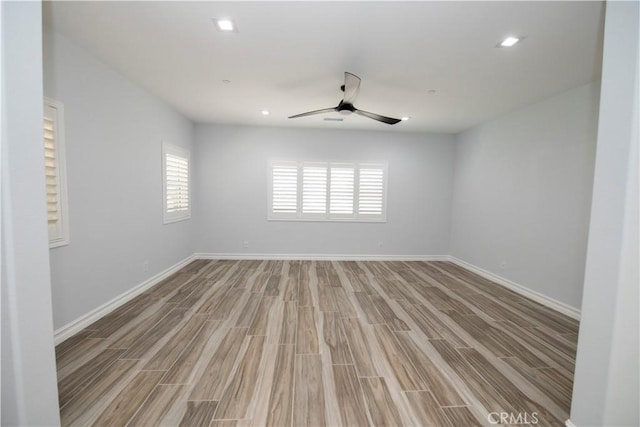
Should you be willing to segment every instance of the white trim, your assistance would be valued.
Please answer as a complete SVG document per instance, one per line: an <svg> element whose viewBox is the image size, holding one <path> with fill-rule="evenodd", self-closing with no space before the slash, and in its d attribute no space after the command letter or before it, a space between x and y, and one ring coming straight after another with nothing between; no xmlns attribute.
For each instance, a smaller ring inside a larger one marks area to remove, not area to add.
<svg viewBox="0 0 640 427"><path fill-rule="evenodd" d="M578 427L569 419L568 418L565 422L565 426L568 427Z"/></svg>
<svg viewBox="0 0 640 427"><path fill-rule="evenodd" d="M279 254L257 253L248 254L246 253L194 253L195 259L209 259L232 260L321 260L364 261L449 261L449 256L445 255L359 255L337 254Z"/></svg>
<svg viewBox="0 0 640 427"><path fill-rule="evenodd" d="M178 271L196 258L193 254L183 260L155 275L125 292L54 331L54 341L56 346L68 338L79 332L97 320L103 317L161 281Z"/></svg>
<svg viewBox="0 0 640 427"><path fill-rule="evenodd" d="M522 285L476 266L453 256L449 256L448 260L458 265L500 285L517 293L535 301L545 306L570 317L579 321L581 316L580 310L569 305L530 289Z"/></svg>

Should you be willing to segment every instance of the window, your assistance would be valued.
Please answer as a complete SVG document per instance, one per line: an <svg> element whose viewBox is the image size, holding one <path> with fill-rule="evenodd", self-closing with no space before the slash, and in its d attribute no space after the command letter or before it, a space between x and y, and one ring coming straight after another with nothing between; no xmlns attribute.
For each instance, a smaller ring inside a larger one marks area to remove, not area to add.
<svg viewBox="0 0 640 427"><path fill-rule="evenodd" d="M326 216L327 210L327 169L326 165L314 163L303 163L302 172L302 213L308 217L315 217L322 218Z"/></svg>
<svg viewBox="0 0 640 427"><path fill-rule="evenodd" d="M190 153L186 150L163 142L163 162L164 224L185 220L190 218Z"/></svg>
<svg viewBox="0 0 640 427"><path fill-rule="evenodd" d="M274 220L298 220L375 221L382 222L386 220L386 185L387 165L383 163L314 162L306 161L272 161L270 165L270 198L268 218Z"/></svg>
<svg viewBox="0 0 640 427"><path fill-rule="evenodd" d="M68 212L66 178L64 134L64 112L63 103L45 98L44 103L43 119L45 168L47 217L49 238L49 247L53 248L69 244Z"/></svg>
<svg viewBox="0 0 640 427"><path fill-rule="evenodd" d="M297 214L298 198L298 189L297 182L298 168L296 163L281 163L273 165L271 170L272 182L272 195L271 212L275 215L281 218L295 218Z"/></svg>

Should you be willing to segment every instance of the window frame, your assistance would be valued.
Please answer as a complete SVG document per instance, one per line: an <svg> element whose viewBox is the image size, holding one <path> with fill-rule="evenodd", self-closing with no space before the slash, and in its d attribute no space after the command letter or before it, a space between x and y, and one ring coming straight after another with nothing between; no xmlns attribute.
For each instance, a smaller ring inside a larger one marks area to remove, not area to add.
<svg viewBox="0 0 640 427"><path fill-rule="evenodd" d="M192 194L192 176L190 150L163 141L162 146L161 164L162 174L162 188L163 224L169 224L191 219L191 209L193 201ZM188 203L187 209L174 212L168 212L167 196L167 155L170 155L183 158L187 160L187 181Z"/></svg>
<svg viewBox="0 0 640 427"><path fill-rule="evenodd" d="M48 224L48 240L50 249L70 245L69 217L66 159L64 104L61 102L52 98L44 97L43 106L43 156L44 154L44 121L48 114L47 110L51 109L55 110L55 117L51 118L54 123L54 144L56 176L56 185L58 205L57 210L58 217L55 232ZM45 176L45 186L46 184L46 174Z"/></svg>
<svg viewBox="0 0 640 427"><path fill-rule="evenodd" d="M384 161L329 161L307 160L289 160L269 159L267 170L268 189L267 202L267 221L335 222L382 223L387 222L388 162ZM277 166L286 166L290 167L295 164L297 168L297 201L296 212L283 213L273 212L273 169ZM303 213L303 173L305 165L310 166L325 166L327 171L326 192L326 214ZM380 215L372 216L358 213L360 179L360 169L377 168L383 170L382 185L382 211ZM354 170L353 209L353 214L331 213L331 178L332 168L348 168L352 166Z"/></svg>

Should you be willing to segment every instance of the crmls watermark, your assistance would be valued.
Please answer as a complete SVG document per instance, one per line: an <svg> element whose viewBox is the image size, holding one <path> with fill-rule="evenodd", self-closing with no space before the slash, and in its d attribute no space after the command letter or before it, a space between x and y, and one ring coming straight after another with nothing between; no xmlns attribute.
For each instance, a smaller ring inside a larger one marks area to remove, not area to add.
<svg viewBox="0 0 640 427"><path fill-rule="evenodd" d="M538 412L526 413L522 413L494 412L490 412L487 417L490 424L530 425L534 425L538 424Z"/></svg>

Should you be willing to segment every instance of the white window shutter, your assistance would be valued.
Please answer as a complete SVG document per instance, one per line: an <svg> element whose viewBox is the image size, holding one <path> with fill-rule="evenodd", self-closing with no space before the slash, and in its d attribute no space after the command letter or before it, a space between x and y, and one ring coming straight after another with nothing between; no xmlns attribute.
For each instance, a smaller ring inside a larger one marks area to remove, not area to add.
<svg viewBox="0 0 640 427"><path fill-rule="evenodd" d="M66 171L64 159L64 134L63 130L64 110L62 103L49 99L45 99L43 113L44 113L43 122L44 152L47 218L49 237L49 243L51 248L69 244L67 213L68 209L66 199Z"/></svg>
<svg viewBox="0 0 640 427"><path fill-rule="evenodd" d="M291 161L270 161L269 213L268 218L272 220L297 220L386 222L386 184L387 164L380 162L376 163Z"/></svg>
<svg viewBox="0 0 640 427"><path fill-rule="evenodd" d="M164 222L166 223L178 221L190 218L191 197L190 196L190 155L188 151L181 148L164 143L163 145L164 203Z"/></svg>
<svg viewBox="0 0 640 427"><path fill-rule="evenodd" d="M308 214L311 216L322 215L327 212L327 168L326 164L308 163L303 164L303 178L302 201L302 215Z"/></svg>
<svg viewBox="0 0 640 427"><path fill-rule="evenodd" d="M354 214L354 179L355 175L353 166L349 167L345 166L332 165L330 175L330 214L337 216L350 216Z"/></svg>
<svg viewBox="0 0 640 427"><path fill-rule="evenodd" d="M271 210L274 217L280 214L296 214L298 210L298 168L296 163L276 163L272 165Z"/></svg>
<svg viewBox="0 0 640 427"><path fill-rule="evenodd" d="M189 209L189 175L188 177L189 164L188 159L171 154L166 154L166 161L167 187L167 212L172 212L185 211Z"/></svg>
<svg viewBox="0 0 640 427"><path fill-rule="evenodd" d="M44 139L45 161L46 192L47 202L47 214L48 224L50 228L55 228L58 222L60 210L58 192L58 164L57 160L55 138L56 134L55 123L52 117L54 115L49 112L48 117L44 117Z"/></svg>
<svg viewBox="0 0 640 427"><path fill-rule="evenodd" d="M360 216L383 217L383 205L385 197L385 190L384 167L381 165L362 165L359 170L359 176L358 213Z"/></svg>

